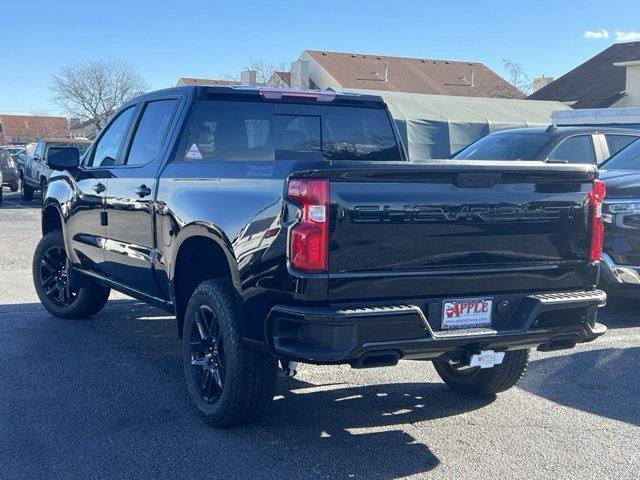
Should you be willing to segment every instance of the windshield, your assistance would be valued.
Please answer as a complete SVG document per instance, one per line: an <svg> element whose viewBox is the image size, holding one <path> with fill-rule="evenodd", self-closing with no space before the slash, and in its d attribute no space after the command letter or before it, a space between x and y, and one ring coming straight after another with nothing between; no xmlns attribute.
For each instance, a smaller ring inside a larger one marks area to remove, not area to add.
<svg viewBox="0 0 640 480"><path fill-rule="evenodd" d="M600 166L601 169L614 170L612 169L631 170L640 170L640 142L637 140L616 154Z"/></svg>
<svg viewBox="0 0 640 480"><path fill-rule="evenodd" d="M540 160L546 148L552 140L552 136L545 133L499 133L485 136L456 154L453 158L458 159L485 160Z"/></svg>

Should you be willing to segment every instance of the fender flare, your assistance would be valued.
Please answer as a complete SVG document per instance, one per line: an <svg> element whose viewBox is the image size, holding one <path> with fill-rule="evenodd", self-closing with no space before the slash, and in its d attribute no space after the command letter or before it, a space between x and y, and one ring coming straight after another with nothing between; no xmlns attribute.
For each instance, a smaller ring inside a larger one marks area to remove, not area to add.
<svg viewBox="0 0 640 480"><path fill-rule="evenodd" d="M170 259L169 270L169 276L171 285L172 295L175 295L174 288L175 284L174 281L177 258L184 242L195 237L204 237L213 241L220 247L226 258L234 287L238 293L241 291L241 284L237 261L233 252L233 247L231 242L223 231L210 222L196 221L181 228L176 236L172 246L173 251Z"/></svg>
<svg viewBox="0 0 640 480"><path fill-rule="evenodd" d="M42 209L41 220L41 232L44 237L46 230L45 226L45 222L50 212L55 211L59 218L62 232L64 237L65 231L65 221L62 213L60 204L56 201L50 200L52 199L48 199Z"/></svg>

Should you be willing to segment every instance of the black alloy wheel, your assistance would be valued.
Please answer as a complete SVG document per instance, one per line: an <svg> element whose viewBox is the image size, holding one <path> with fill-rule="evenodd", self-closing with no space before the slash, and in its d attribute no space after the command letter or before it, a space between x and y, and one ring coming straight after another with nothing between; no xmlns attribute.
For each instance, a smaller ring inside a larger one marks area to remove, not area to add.
<svg viewBox="0 0 640 480"><path fill-rule="evenodd" d="M55 245L46 250L42 258L40 266L40 282L44 295L55 304L59 306L64 307L71 305L76 299L78 294L78 290L71 287L68 275L68 261L64 247Z"/></svg>
<svg viewBox="0 0 640 480"><path fill-rule="evenodd" d="M220 324L214 311L208 305L201 305L195 312L195 319L191 331L191 360L192 374L203 401L209 404L215 404L222 394L225 374L224 345Z"/></svg>

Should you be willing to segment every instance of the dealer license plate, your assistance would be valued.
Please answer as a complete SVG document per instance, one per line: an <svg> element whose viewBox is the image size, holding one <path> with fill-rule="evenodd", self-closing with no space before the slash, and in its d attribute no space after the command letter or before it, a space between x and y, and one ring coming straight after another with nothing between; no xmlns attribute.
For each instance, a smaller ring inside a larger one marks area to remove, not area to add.
<svg viewBox="0 0 640 480"><path fill-rule="evenodd" d="M444 330L477 328L490 327L492 322L492 298L464 298L458 299L445 300L443 304L441 328Z"/></svg>

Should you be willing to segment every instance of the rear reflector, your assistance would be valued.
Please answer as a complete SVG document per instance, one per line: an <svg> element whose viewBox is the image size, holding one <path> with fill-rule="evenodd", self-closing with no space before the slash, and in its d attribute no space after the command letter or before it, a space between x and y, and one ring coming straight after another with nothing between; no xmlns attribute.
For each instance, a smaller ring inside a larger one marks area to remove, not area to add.
<svg viewBox="0 0 640 480"><path fill-rule="evenodd" d="M604 227L602 221L602 206L606 193L606 188L605 183L601 180L594 180L592 190L589 195L589 203L591 207L591 240L589 254L589 261L596 261L600 259L602 253L604 236Z"/></svg>
<svg viewBox="0 0 640 480"><path fill-rule="evenodd" d="M325 179L291 179L288 185L288 198L302 209L299 222L290 229L289 244L289 259L291 266L295 269L310 272L326 272L328 268L328 209L329 181Z"/></svg>

